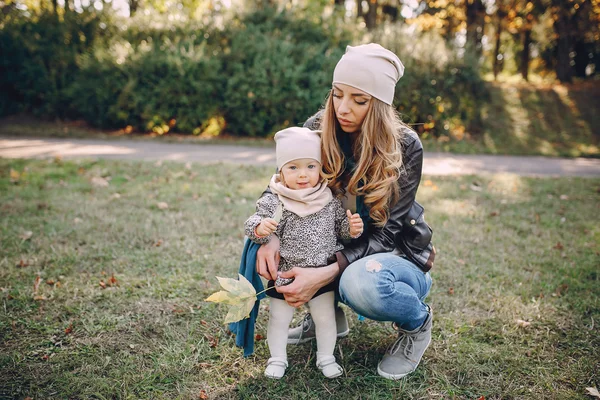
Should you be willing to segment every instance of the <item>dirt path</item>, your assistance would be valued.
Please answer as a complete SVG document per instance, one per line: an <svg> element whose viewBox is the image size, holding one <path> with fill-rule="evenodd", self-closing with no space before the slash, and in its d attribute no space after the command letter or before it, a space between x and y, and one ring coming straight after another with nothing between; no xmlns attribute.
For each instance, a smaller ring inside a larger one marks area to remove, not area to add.
<svg viewBox="0 0 600 400"><path fill-rule="evenodd" d="M65 159L82 158L94 158L140 160L163 160L205 163L224 162L259 165L275 165L274 148L248 147L233 145L181 144L126 140L62 139L39 138L0 137L0 158L44 158L60 156ZM479 155L460 155L444 153L432 153L426 152L423 173L427 175L447 175L493 173L512 173L524 176L575 176L600 177L600 159L588 159L580 158L574 159L539 157Z"/></svg>

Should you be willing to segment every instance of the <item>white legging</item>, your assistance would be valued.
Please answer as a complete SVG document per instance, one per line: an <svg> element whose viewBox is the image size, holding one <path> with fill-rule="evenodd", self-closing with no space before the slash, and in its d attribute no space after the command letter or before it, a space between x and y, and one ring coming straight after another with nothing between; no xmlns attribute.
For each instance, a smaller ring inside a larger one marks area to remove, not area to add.
<svg viewBox="0 0 600 400"><path fill-rule="evenodd" d="M317 345L317 361L324 356L332 356L334 351L337 333L334 305L334 291L329 291L314 298L308 302L310 313L315 325ZM267 332L267 342L272 357L278 357L287 359L286 344L287 346L288 331L294 312L294 307L290 306L283 300L274 298L270 298L270 314Z"/></svg>

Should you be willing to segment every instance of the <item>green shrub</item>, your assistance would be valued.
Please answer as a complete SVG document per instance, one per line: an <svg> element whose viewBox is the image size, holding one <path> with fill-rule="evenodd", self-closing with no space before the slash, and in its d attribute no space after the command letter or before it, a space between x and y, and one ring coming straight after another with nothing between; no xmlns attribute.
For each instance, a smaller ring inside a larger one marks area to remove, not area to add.
<svg viewBox="0 0 600 400"><path fill-rule="evenodd" d="M69 13L59 19L49 12L27 17L21 14L5 20L0 31L0 116L25 110L41 116L82 119L95 126L109 128L131 126L140 131L198 133L217 120L219 130L225 124L226 133L241 136L267 136L281 128L300 124L320 108L330 87L333 69L351 40L351 25L336 16L325 19L306 13L279 12L269 8L231 17L223 29L188 19L173 21L164 15L147 15L140 13L133 18L121 19L87 10L82 13ZM467 62L437 34L416 34L400 24L383 26L364 40L378 42L397 53L407 68L405 74L398 84L394 103L408 122L425 135L442 135L469 130L474 133L480 128L479 102L484 101L488 95L475 63Z"/></svg>
<svg viewBox="0 0 600 400"><path fill-rule="evenodd" d="M19 111L29 111L38 115L63 117L68 106L64 91L77 73L76 58L94 47L98 37L103 16L94 12L86 11L80 14L69 13L59 20L53 13L46 11L28 18L21 17L8 19L0 31L0 89L0 114L4 115Z"/></svg>
<svg viewBox="0 0 600 400"><path fill-rule="evenodd" d="M316 23L305 20L299 20L290 15L267 9L246 16L237 27L231 30L228 54L224 57L225 63L224 74L227 78L223 105L223 114L227 123L227 131L236 135L265 136L276 130L287 126L300 124L318 110L330 86L333 69L348 41L329 36L323 27Z"/></svg>

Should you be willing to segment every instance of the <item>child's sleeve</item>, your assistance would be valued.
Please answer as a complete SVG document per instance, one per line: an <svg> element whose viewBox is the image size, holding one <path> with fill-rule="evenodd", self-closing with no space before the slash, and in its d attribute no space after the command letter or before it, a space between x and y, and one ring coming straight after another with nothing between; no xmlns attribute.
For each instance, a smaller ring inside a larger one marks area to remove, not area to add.
<svg viewBox="0 0 600 400"><path fill-rule="evenodd" d="M269 240L271 235L262 237L257 236L255 230L264 218L272 218L279 202L277 195L267 193L260 198L259 198L256 204L256 212L246 220L244 227L246 236L255 243L262 244L267 243Z"/></svg>
<svg viewBox="0 0 600 400"><path fill-rule="evenodd" d="M339 239L348 240L353 239L350 235L350 224L346 212L342 206L340 199L334 199L335 205L335 224L336 232Z"/></svg>

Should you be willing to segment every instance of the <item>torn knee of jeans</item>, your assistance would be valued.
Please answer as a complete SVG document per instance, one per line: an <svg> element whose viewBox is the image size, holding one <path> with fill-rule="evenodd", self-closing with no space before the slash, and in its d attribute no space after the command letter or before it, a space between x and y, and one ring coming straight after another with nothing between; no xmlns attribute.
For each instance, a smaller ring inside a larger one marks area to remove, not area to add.
<svg viewBox="0 0 600 400"><path fill-rule="evenodd" d="M375 260L368 260L365 266L367 271L370 272L378 272L380 271L382 267L381 263Z"/></svg>

